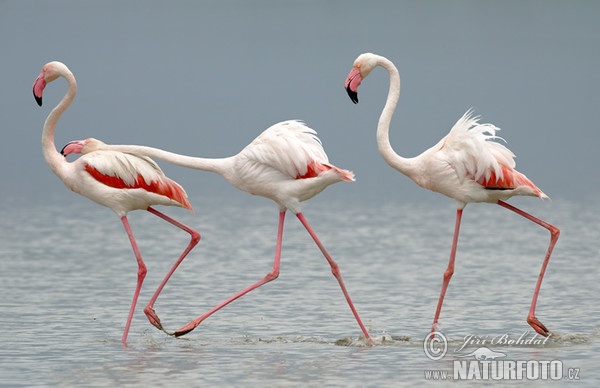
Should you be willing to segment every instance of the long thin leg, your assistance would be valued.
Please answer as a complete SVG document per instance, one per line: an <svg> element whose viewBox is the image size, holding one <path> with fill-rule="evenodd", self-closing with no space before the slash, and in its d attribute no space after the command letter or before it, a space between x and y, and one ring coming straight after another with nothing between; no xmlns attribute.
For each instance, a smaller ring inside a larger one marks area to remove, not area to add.
<svg viewBox="0 0 600 388"><path fill-rule="evenodd" d="M535 310L539 293L544 275L553 249L560 235L560 230L556 227L525 212L503 201L498 201L499 205L508 209L549 230L551 235L551 239L540 271L534 292L530 309L528 314L527 321L537 333L543 336L548 336L550 332L535 316Z"/></svg>
<svg viewBox="0 0 600 388"><path fill-rule="evenodd" d="M444 273L443 278L443 282L442 287L437 306L431 331L432 332L436 331L439 318L445 295L451 278L454 272L454 265L459 233L463 209L457 209L454 234L450 256L448 266Z"/></svg>
<svg viewBox="0 0 600 388"><path fill-rule="evenodd" d="M184 259L200 240L201 237L199 232L149 206L147 210L175 226L185 231L191 235L191 241L169 271L158 287L154 294L144 309L144 311L150 323L159 329L166 332L163 328L159 318L154 309L154 305L159 295L170 278L175 271Z"/></svg>
<svg viewBox="0 0 600 388"><path fill-rule="evenodd" d="M337 280L353 314L365 337L372 345L373 342L353 303L343 281L339 267L329 254L301 212L300 212L296 214L296 216L304 226L319 248L330 265L332 273Z"/></svg>
<svg viewBox="0 0 600 388"><path fill-rule="evenodd" d="M124 226L132 246L138 265L138 275L136 288L134 294L129 313L124 331L121 342L125 345L132 320L134 311L141 288L142 284L147 272L147 269L144 263L131 229L128 220L126 216L122 216L121 220Z"/></svg>
<svg viewBox="0 0 600 388"><path fill-rule="evenodd" d="M195 329L202 322L211 315L232 302L251 291L275 279L279 276L280 261L282 242L283 231L285 215L285 211L281 211L279 214L279 222L276 246L274 263L272 271L267 274L263 279L244 289L222 302L191 322L177 330L171 334L177 337L184 335Z"/></svg>

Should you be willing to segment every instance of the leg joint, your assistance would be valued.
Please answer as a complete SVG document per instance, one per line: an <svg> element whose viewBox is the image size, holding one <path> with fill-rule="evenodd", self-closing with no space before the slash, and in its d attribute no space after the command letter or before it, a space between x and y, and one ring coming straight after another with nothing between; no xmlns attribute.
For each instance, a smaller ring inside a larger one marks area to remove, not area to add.
<svg viewBox="0 0 600 388"><path fill-rule="evenodd" d="M278 278L279 274L279 270L277 269L273 269L272 271L267 274L264 278L265 281L268 282L272 281Z"/></svg>
<svg viewBox="0 0 600 388"><path fill-rule="evenodd" d="M191 244L195 245L201 240L201 236L199 232L194 230L191 233Z"/></svg>
<svg viewBox="0 0 600 388"><path fill-rule="evenodd" d="M448 267L445 271L443 275L443 276L445 280L448 280L453 276L454 272L454 268Z"/></svg>

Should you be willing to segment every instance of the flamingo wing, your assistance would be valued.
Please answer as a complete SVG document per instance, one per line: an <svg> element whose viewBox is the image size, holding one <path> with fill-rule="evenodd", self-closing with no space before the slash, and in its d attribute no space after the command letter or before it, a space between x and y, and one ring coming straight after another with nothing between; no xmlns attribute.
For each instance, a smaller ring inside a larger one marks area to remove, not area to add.
<svg viewBox="0 0 600 388"><path fill-rule="evenodd" d="M110 187L120 189L142 189L149 192L164 196L179 203L185 208L192 209L191 205L188 200L185 190L177 183L167 177L156 163L151 158L121 152L102 150L104 151L95 151L85 155L82 158L86 170L94 179L103 184Z"/></svg>
<svg viewBox="0 0 600 388"><path fill-rule="evenodd" d="M515 155L504 145L494 140L501 139L496 134L500 129L492 124L480 124L477 116L473 117L470 109L457 122L446 137L441 141L443 150L447 161L455 170L460 181L467 179L473 180L485 188L491 190L507 190L522 189L529 195L533 195L543 198L547 197L538 187L523 174L516 170Z"/></svg>
<svg viewBox="0 0 600 388"><path fill-rule="evenodd" d="M302 122L294 120L290 120L275 124L267 129L242 151L249 160L276 170L293 179L300 179L316 177L321 172L332 168L315 130L311 129Z"/></svg>
<svg viewBox="0 0 600 388"><path fill-rule="evenodd" d="M509 149L502 144L493 140L502 139L495 134L500 129L492 124L482 124L478 122L479 117L473 117L470 109L455 124L448 135L442 140L440 149L444 152L448 163L454 168L460 180L471 179L478 182L499 180L503 179L505 174L513 170L515 166L514 155Z"/></svg>

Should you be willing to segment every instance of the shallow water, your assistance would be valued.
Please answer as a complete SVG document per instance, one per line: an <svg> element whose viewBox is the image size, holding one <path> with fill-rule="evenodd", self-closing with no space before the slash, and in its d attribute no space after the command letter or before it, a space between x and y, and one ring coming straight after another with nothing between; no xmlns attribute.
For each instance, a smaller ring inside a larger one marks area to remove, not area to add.
<svg viewBox="0 0 600 388"><path fill-rule="evenodd" d="M362 318L378 344L368 348L324 258L294 216L287 214L280 277L219 311L186 336L173 339L149 325L141 309L188 240L188 235L146 212L132 212L129 219L149 269L125 349L120 341L136 279L136 266L129 242L116 215L72 194L68 200L56 199L38 205L9 199L1 208L0 299L0 369L2 386L75 386L276 385L392 386L406 384L440 383L425 379L426 370L452 370L454 361L479 348L482 342L460 349L466 336L480 339L487 348L506 354L505 360L560 360L565 370L577 367L579 380L590 385L600 380L598 333L599 304L598 261L600 254L598 215L600 204L518 199L510 202L560 227L562 232L545 276L536 315L555 335L542 345L504 344L498 338L533 337L525 320L542 259L549 240L547 231L499 207L490 205L470 205L465 209L455 270L442 312L440 330L449 340L447 355L435 362L424 354L423 343L431 324L450 247L454 221L453 203L440 197L436 203L395 203L340 204L317 198L304 206L305 215L340 266L346 285ZM202 232L202 240L171 279L155 306L166 330L176 329L239 290L263 277L272 267L277 221L277 207L261 198L249 198L244 204L222 198L191 198L196 210L193 214L180 209L161 209Z"/></svg>

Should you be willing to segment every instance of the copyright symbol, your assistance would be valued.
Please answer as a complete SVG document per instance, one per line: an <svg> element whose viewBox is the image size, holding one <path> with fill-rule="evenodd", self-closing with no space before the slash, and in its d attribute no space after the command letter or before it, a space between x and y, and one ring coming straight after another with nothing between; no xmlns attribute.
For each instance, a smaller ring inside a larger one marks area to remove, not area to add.
<svg viewBox="0 0 600 388"><path fill-rule="evenodd" d="M443 333L436 331L428 334L425 338L423 342L423 349L426 356L432 360L437 361L444 357L447 351L448 347L447 339Z"/></svg>

